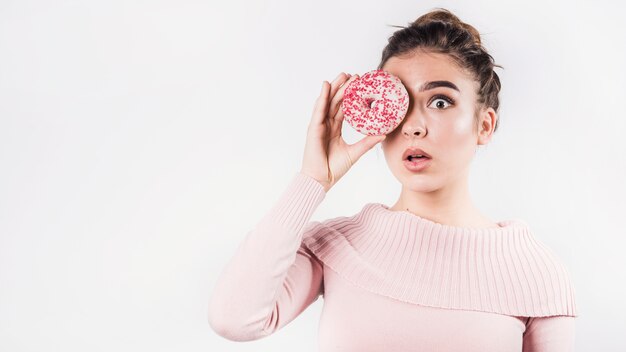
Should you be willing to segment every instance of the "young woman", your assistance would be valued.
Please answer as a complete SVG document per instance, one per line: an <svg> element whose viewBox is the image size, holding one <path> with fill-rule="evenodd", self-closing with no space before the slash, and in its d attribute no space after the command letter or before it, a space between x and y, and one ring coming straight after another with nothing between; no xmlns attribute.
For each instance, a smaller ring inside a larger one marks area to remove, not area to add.
<svg viewBox="0 0 626 352"><path fill-rule="evenodd" d="M368 136L353 145L347 145L341 135L343 116L340 106L346 84L357 77L341 73L332 83L324 81L309 125L302 167L275 205L248 234L220 276L210 301L209 323L218 334L235 342L259 339L283 328L323 294L324 304L319 330L319 351L573 351L576 309L574 291L564 264L547 246L535 238L527 224L520 220L491 221L473 205L468 190L470 164L478 146L487 144L497 128L500 82L492 58L482 46L477 30L443 8L424 15L392 35L378 67L400 78L411 98L408 112L401 124L386 136ZM397 202L391 207L378 203L367 203L358 214L316 222L309 219L332 187L364 153L381 141L388 167L403 186ZM407 166L406 154L427 154L418 168Z"/></svg>

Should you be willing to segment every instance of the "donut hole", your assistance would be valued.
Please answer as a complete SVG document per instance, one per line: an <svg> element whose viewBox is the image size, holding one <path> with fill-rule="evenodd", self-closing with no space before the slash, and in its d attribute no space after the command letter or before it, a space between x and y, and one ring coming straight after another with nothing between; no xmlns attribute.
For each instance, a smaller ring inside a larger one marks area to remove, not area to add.
<svg viewBox="0 0 626 352"><path fill-rule="evenodd" d="M373 109L375 102L375 100L371 99L367 99L366 102L367 106L371 109Z"/></svg>

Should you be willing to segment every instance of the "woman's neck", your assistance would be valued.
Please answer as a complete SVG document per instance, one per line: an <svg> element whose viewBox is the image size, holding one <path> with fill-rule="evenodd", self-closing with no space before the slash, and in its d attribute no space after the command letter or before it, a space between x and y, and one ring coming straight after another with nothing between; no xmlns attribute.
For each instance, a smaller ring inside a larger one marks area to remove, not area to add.
<svg viewBox="0 0 626 352"><path fill-rule="evenodd" d="M497 223L491 220L483 214L480 211L474 204L466 188L462 188L453 192L449 191L439 190L431 192L419 192L403 189L398 201L389 209L393 211L406 211L432 221L447 225L463 227L500 227Z"/></svg>

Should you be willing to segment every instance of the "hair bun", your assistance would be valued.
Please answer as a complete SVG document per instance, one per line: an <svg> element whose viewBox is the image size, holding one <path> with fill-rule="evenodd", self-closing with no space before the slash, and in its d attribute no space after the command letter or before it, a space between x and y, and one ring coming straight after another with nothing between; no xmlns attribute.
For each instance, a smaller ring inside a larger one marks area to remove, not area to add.
<svg viewBox="0 0 626 352"><path fill-rule="evenodd" d="M411 23L411 27L418 27L426 25L435 22L439 22L458 27L469 32L473 38L475 43L479 45L481 44L480 34L474 27L466 23L461 21L458 17L448 10L443 8L437 8L437 9L421 16Z"/></svg>

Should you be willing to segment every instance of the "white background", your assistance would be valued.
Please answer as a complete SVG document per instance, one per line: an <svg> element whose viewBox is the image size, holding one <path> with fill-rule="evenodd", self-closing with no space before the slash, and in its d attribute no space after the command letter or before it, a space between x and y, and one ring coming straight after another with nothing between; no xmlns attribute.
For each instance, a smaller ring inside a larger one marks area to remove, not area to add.
<svg viewBox="0 0 626 352"><path fill-rule="evenodd" d="M316 351L318 320L324 300L318 300L290 324L270 337L246 343L228 341L211 330L207 321L208 298L219 273L245 235L270 208L300 167L307 127L322 80L331 80L340 72L362 74L375 68L394 25L405 25L435 7L446 7L479 30L486 48L504 69L495 69L502 80L500 126L490 144L478 150L471 177L471 192L479 208L492 219L521 218L564 260L575 285L580 316L577 320L576 351L626 351L624 230L625 168L626 28L619 2L599 1L578 2L426 1L227 1L9 1L0 1L0 351ZM355 214L367 202L395 203L401 186L389 171L379 145L364 155L327 195L312 220ZM343 137L351 144L363 137L346 124Z"/></svg>

